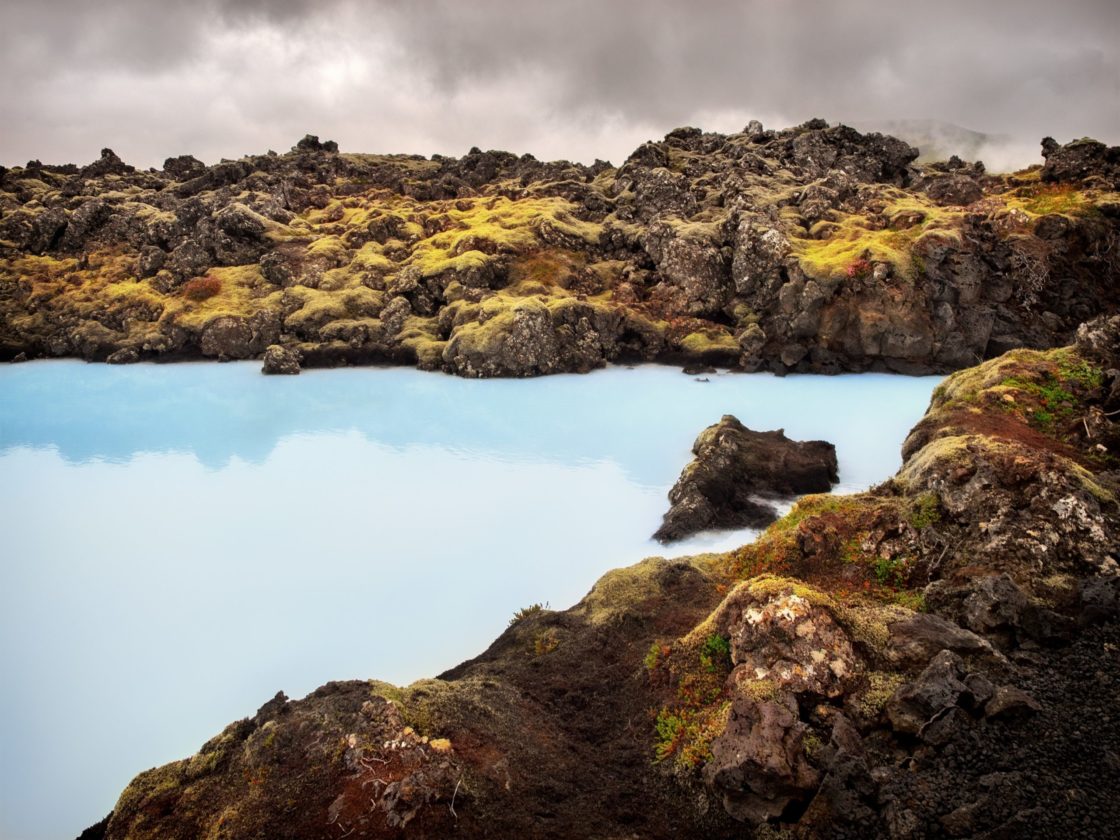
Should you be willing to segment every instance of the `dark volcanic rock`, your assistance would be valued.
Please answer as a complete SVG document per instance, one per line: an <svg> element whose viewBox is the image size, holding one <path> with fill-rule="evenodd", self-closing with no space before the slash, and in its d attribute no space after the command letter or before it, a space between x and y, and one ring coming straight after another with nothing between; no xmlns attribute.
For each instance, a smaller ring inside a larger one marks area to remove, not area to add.
<svg viewBox="0 0 1120 840"><path fill-rule="evenodd" d="M983 197L982 187L973 179L967 176L958 174L952 174L933 179L926 189L927 194L940 205L968 205Z"/></svg>
<svg viewBox="0 0 1120 840"><path fill-rule="evenodd" d="M1041 710L1040 704L1028 693L1012 686L1003 686L996 690L995 695L985 704L985 715L989 717L1014 716L1027 716Z"/></svg>
<svg viewBox="0 0 1120 840"><path fill-rule="evenodd" d="M278 345L270 345L266 350L263 357L262 374L296 375L300 373L300 355L298 351Z"/></svg>
<svg viewBox="0 0 1120 840"><path fill-rule="evenodd" d="M206 168L202 162L190 155L184 155L165 159L162 170L177 180L188 180L202 174Z"/></svg>
<svg viewBox="0 0 1120 840"><path fill-rule="evenodd" d="M654 537L665 544L702 530L765 526L777 518L776 509L762 500L826 491L838 480L836 454L832 444L822 441L798 442L787 439L783 431L757 432L747 429L733 416L725 415L720 422L704 430L693 445L694 460L687 466L669 494L671 506Z"/></svg>
<svg viewBox="0 0 1120 840"><path fill-rule="evenodd" d="M747 698L737 698L731 709L729 721L723 736L712 746L713 757L706 769L705 780L722 792L724 808L736 819L755 824L780 816L792 800L801 798L819 783L819 774L804 757L802 738L806 728L798 719L796 702L788 697L781 700L755 702Z"/></svg>
<svg viewBox="0 0 1120 840"><path fill-rule="evenodd" d="M94 178L106 175L126 175L135 171L133 167L124 163L110 148L103 148L99 159L80 170L83 178Z"/></svg>
<svg viewBox="0 0 1120 840"><path fill-rule="evenodd" d="M110 364L131 364L139 361L139 353L133 348L123 348L112 353L106 358L106 362Z"/></svg>
<svg viewBox="0 0 1120 840"><path fill-rule="evenodd" d="M886 712L894 731L917 735L937 716L959 703L964 695L969 694L969 687L964 681L966 676L963 662L956 654L946 650L937 655L916 680L901 687L892 697L886 706Z"/></svg>
<svg viewBox="0 0 1120 840"><path fill-rule="evenodd" d="M927 662L936 654L943 650L966 656L995 657L996 653L990 643L981 637L939 616L927 613L917 613L902 620L894 622L888 626L889 637L888 651L895 660L904 665L911 666Z"/></svg>
<svg viewBox="0 0 1120 840"><path fill-rule="evenodd" d="M337 144L308 135L288 151L206 164L188 155L168 158L160 170L138 171L107 150L89 167L28 165L0 169L0 345L6 358L20 351L101 359L122 348L142 347L146 359L203 357L199 312L179 305L182 283L216 270L225 286L222 314L248 318L261 311L301 344L306 364L393 362L468 376L529 376L588 370L613 361L643 360L785 372L891 371L910 374L952 371L1015 348L1062 346L1081 322L1120 309L1120 206L1112 192L1120 179L1118 150L1090 140L1044 144L1047 161L1038 178L987 173L977 162L915 163L916 149L895 138L813 120L792 128L768 132L756 124L726 136L686 126L642 146L618 168L473 149L461 158L339 153ZM165 313L157 322L123 316L134 298ZM379 315L398 296L410 307L406 325ZM122 297L117 283L135 275L140 281Z"/></svg>
<svg viewBox="0 0 1120 840"><path fill-rule="evenodd" d="M1114 187L1120 184L1120 146L1109 147L1098 141L1086 137L1061 146L1051 138L1045 138L1042 142L1042 152L1045 162L1041 172L1041 180L1050 182L1063 181L1074 181L1097 176Z"/></svg>
<svg viewBox="0 0 1120 840"><path fill-rule="evenodd" d="M308 134L293 147L293 151L310 152L338 152L338 144L334 141L320 141L318 136Z"/></svg>
<svg viewBox="0 0 1120 840"><path fill-rule="evenodd" d="M110 814L97 823L87 828L78 836L77 840L103 840L106 832L111 814Z"/></svg>

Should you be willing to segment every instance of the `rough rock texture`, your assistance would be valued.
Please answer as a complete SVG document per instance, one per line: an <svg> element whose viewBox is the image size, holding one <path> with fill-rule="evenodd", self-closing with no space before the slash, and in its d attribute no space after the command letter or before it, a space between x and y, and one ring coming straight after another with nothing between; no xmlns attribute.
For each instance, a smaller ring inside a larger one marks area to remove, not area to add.
<svg viewBox="0 0 1120 840"><path fill-rule="evenodd" d="M647 360L777 371L951 371L1018 347L1044 348L1067 344L1079 323L1120 305L1120 203L1116 149L1091 141L1044 145L1046 165L1010 175L990 175L979 162L914 163L916 150L896 139L815 120L780 132L753 124L729 136L684 127L641 147L617 168L602 162L589 166L474 149L461 158L354 154L308 135L289 151L206 165L189 156L168 159L161 170L138 171L107 150L90 166L30 164L0 171L0 359L72 356L101 361L123 350L145 359L258 357L272 343L300 351L307 366L373 363L407 364L469 376L525 376L590 369L610 361Z"/></svg>
<svg viewBox="0 0 1120 840"><path fill-rule="evenodd" d="M1104 144L1089 138L1074 141L1064 146L1059 145L1051 138L1045 138L1042 142L1045 163L1041 172L1042 181L1055 182L1088 179L1101 179L1113 190L1120 188L1120 146L1108 147Z"/></svg>
<svg viewBox="0 0 1120 840"><path fill-rule="evenodd" d="M720 421L702 432L693 445L694 460L687 465L669 494L671 505L654 537L665 544L703 530L764 526L777 519L777 511L765 499L789 498L798 494L827 492L838 479L836 453L832 444L822 441L797 442L785 438L784 431L756 432L746 428L733 416L725 415Z"/></svg>
<svg viewBox="0 0 1120 840"><path fill-rule="evenodd" d="M266 350L263 357L262 373L267 374L296 375L300 374L300 359L298 351L277 345L270 345Z"/></svg>
<svg viewBox="0 0 1120 840"><path fill-rule="evenodd" d="M484 654L436 678L400 688L372 681L328 684L299 702L278 696L204 745L197 756L138 775L91 838L270 837L705 837L898 838L1116 837L1120 827L1120 722L1115 703L1120 683L1120 515L1120 425L1115 407L1120 376L1120 317L1083 326L1072 348L1014 352L948 378L907 442L902 470L891 480L861 495L808 495L753 543L729 553L669 561L654 559L607 574L569 611L524 610Z"/></svg>

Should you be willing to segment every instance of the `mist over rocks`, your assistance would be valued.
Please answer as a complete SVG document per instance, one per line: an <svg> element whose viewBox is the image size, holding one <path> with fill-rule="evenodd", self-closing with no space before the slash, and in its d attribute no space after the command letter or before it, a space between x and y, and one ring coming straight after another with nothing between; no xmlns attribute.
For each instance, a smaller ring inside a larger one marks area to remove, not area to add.
<svg viewBox="0 0 1120 840"><path fill-rule="evenodd" d="M309 134L288 151L205 165L189 155L168 158L161 170L136 171L107 149L89 166L29 164L0 174L0 358L75 356L98 361L125 349L144 360L258 356L271 343L299 352L307 366L374 363L407 364L469 376L525 376L590 369L612 361L647 360L789 373L857 371L946 372L1017 347L1050 347L1068 342L1080 322L1118 307L1116 151L1089 141L1046 147L1047 166L1001 176L959 159L917 165L917 149L895 138L816 120L777 132L755 122L728 136L686 126L641 146L620 166L578 164L473 148L463 158L358 154ZM223 336L248 335L226 351Z"/></svg>

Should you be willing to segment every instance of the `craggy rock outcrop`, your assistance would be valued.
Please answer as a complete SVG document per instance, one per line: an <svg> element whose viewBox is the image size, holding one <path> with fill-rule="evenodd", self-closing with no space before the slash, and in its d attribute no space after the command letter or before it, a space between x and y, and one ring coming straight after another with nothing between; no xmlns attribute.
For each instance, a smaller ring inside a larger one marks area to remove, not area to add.
<svg viewBox="0 0 1120 840"><path fill-rule="evenodd" d="M703 530L766 526L777 518L777 511L768 501L802 494L827 492L838 479L836 453L832 444L822 441L797 442L787 439L783 431L755 432L745 427L733 416L725 415L720 421L702 432L691 449L695 457L685 468L669 494L671 506L654 538L666 544Z"/></svg>
<svg viewBox="0 0 1120 840"><path fill-rule="evenodd" d="M270 345L264 353L263 360L262 372L266 374L295 375L300 374L300 360L298 351L277 345Z"/></svg>
<svg viewBox="0 0 1120 840"><path fill-rule="evenodd" d="M994 176L978 162L915 164L916 150L896 139L814 120L784 131L766 131L756 122L729 136L684 127L641 147L617 168L602 162L589 166L473 149L462 158L351 154L309 135L287 152L205 165L189 156L168 159L161 170L137 171L108 150L88 167L34 162L0 172L0 359L72 356L101 361L123 350L144 360L260 356L270 343L299 351L307 366L373 363L407 364L469 376L525 376L590 369L610 361L649 360L780 372L889 370L909 373L956 370L1017 347L1044 348L1067 344L1079 323L1120 306L1120 218L1116 150L1088 140L1044 144L1045 166Z"/></svg>
<svg viewBox="0 0 1120 840"><path fill-rule="evenodd" d="M697 837L788 836L801 838L1018 837L1114 837L1120 829L1120 802L1106 793L1120 786L1120 720L1115 711L1120 645L1120 317L1082 326L1074 346L1050 351L1019 350L952 376L934 394L928 413L908 438L902 470L889 482L857 496L807 495L755 542L729 553L669 561L653 559L605 575L579 604L564 612L524 609L486 652L435 679L400 688L376 682L331 683L298 702L278 696L207 743L196 756L138 775L93 836L112 838L271 837Z"/></svg>
<svg viewBox="0 0 1120 840"><path fill-rule="evenodd" d="M1099 179L1112 190L1120 189L1120 147L1109 147L1088 137L1062 146L1051 138L1042 140L1044 163L1041 173L1042 180L1048 182L1059 182L1092 179Z"/></svg>

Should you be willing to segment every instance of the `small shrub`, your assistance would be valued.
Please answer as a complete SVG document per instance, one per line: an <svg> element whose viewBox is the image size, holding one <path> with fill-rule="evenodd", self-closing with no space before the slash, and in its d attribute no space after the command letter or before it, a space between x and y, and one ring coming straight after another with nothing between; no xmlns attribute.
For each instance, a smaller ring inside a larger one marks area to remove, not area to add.
<svg viewBox="0 0 1120 840"><path fill-rule="evenodd" d="M824 745L821 738L815 733L811 731L805 734L802 738L802 748L807 758L812 759L817 756Z"/></svg>
<svg viewBox="0 0 1120 840"><path fill-rule="evenodd" d="M941 521L940 501L938 495L931 492L922 494L915 500L908 519L910 525L916 530L922 530Z"/></svg>
<svg viewBox="0 0 1120 840"><path fill-rule="evenodd" d="M220 293L222 284L220 279L212 275L194 278L183 284L182 289L183 296L192 301L199 302L210 298Z"/></svg>
<svg viewBox="0 0 1120 840"><path fill-rule="evenodd" d="M648 672L654 672L659 666L670 654L671 650L670 646L654 641L643 660L643 665Z"/></svg>
<svg viewBox="0 0 1120 840"><path fill-rule="evenodd" d="M685 724L678 712L664 708L659 711L655 725L657 740L655 747L656 760L665 760L676 750L684 728Z"/></svg>
<svg viewBox="0 0 1120 840"><path fill-rule="evenodd" d="M536 636L534 640L534 655L539 657L554 651L559 647L559 637L557 632L554 628L550 628L543 631Z"/></svg>
<svg viewBox="0 0 1120 840"><path fill-rule="evenodd" d="M1076 395L1065 387L1065 383L1048 371L1044 371L1037 381L1023 377L1007 377L999 384L1004 387L1013 388L1028 396L1033 401L1038 403L1038 407L1026 413L1028 423L1044 432L1053 432L1058 422L1066 422L1076 414L1080 401ZM1090 381L1091 373L1071 369L1071 377L1076 377L1079 385L1083 381Z"/></svg>
<svg viewBox="0 0 1120 840"><path fill-rule="evenodd" d="M901 586L905 584L906 570L906 561L901 558L877 558L873 565L873 574L880 585L890 585Z"/></svg>
<svg viewBox="0 0 1120 840"><path fill-rule="evenodd" d="M683 770L695 770L711 759L711 744L725 729L730 712L731 702L725 701L709 707L697 709L683 708L672 710L665 708L661 709L656 720L655 762L661 762L672 757L677 765Z"/></svg>
<svg viewBox="0 0 1120 840"><path fill-rule="evenodd" d="M700 660L703 667L708 671L714 673L718 671L728 671L731 667L730 647L729 640L718 634L711 634L705 641L700 652Z"/></svg>
<svg viewBox="0 0 1120 840"><path fill-rule="evenodd" d="M866 259L860 258L848 265L846 269L846 274L849 279L861 279L870 275L872 270L870 262Z"/></svg>
<svg viewBox="0 0 1120 840"><path fill-rule="evenodd" d="M681 677L677 691L678 698L684 705L695 709L711 704L723 695L725 679L724 675L711 671L704 670L685 674Z"/></svg>
<svg viewBox="0 0 1120 840"><path fill-rule="evenodd" d="M918 612L926 612L926 603L923 593L907 590L901 590L894 595L894 602L908 609Z"/></svg>
<svg viewBox="0 0 1120 840"><path fill-rule="evenodd" d="M511 626L521 620L531 616L536 615L549 608L549 603L545 602L544 604L537 602L516 611L511 619L509 623Z"/></svg>

